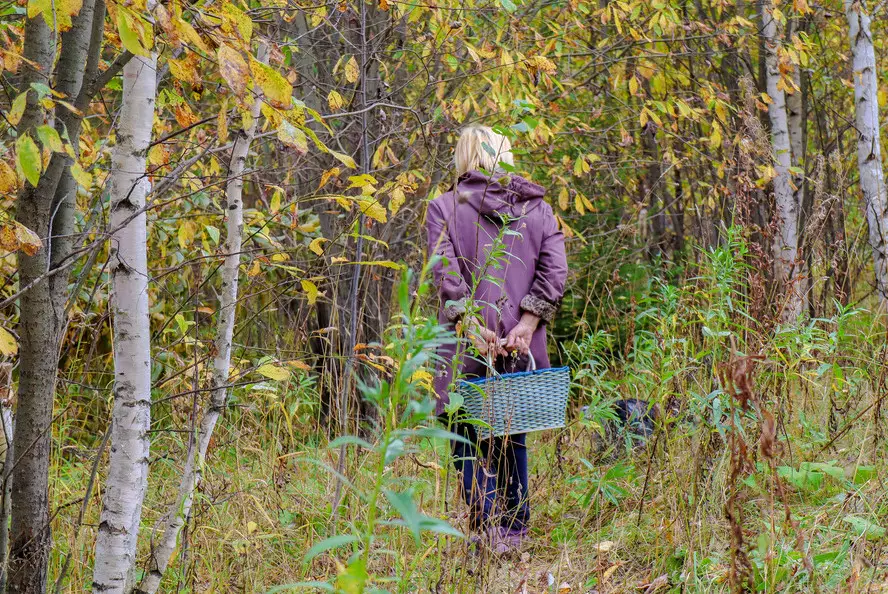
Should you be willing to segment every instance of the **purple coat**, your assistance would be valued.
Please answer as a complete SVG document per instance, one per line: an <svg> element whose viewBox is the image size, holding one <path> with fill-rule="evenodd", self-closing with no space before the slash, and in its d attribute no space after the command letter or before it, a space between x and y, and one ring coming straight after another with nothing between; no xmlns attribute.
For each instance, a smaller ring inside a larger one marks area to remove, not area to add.
<svg viewBox="0 0 888 594"><path fill-rule="evenodd" d="M443 257L433 270L440 301L438 320L443 324L453 324L461 318L469 303L479 310L486 326L503 339L517 323L525 310L542 318L529 347L539 369L549 368L545 325L552 321L563 297L567 271L564 240L551 207L543 199L544 191L542 187L519 176L511 175L507 183L498 172L491 177L476 170L461 176L455 190L448 191L429 203L426 219L429 255L437 254ZM463 352L464 346L448 345L440 351L445 363L440 366L434 382L437 399L437 413L441 414L448 401L454 360L457 372L469 376L485 376L484 364ZM509 231L503 237L504 248L499 263L494 263L489 252L504 223L504 214L508 220ZM513 371L514 363L498 361L499 371Z"/></svg>

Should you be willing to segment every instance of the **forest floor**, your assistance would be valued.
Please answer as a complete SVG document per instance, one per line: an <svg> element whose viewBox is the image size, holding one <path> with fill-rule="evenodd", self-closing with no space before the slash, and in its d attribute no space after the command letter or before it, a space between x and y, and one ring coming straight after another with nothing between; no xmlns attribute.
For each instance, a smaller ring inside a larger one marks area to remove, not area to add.
<svg viewBox="0 0 888 594"><path fill-rule="evenodd" d="M883 551L887 510L884 446L867 427L842 435L821 454L815 453L829 441L822 424L805 421L779 430L780 461L772 466L781 478L782 496L769 466L760 459L742 473L734 490L728 484L731 458L719 430L694 425L663 427L645 443L634 448L603 440L591 424L574 423L564 430L544 432L530 437L532 530L521 554L500 558L472 553L463 539L425 534L417 543L402 527L390 526L391 563L373 562L367 569L372 585L392 591L421 592L585 593L596 592L729 592L731 571L731 527L725 516L729 493L735 491L752 583L758 592L879 592L888 581L888 552ZM214 439L205 475L185 539L165 582L164 592L253 592L298 591L277 586L310 580L334 581L348 555L342 548L302 562L313 543L361 525L367 511L363 501L346 493L336 520L330 519L337 451L315 434L295 433L284 423L274 423L260 402L239 411ZM59 436L61 451L53 485L54 502L61 506L54 522L53 576L57 574L67 552L74 552L68 576L72 591L88 591L98 505L90 504L83 528L75 529L82 494L65 486L82 486L90 473L94 451L76 449L71 433ZM455 528L464 529L465 509L458 499L443 443L426 441L416 451L397 460L386 472L414 488L419 508L427 515L448 519ZM177 469L168 457L160 455L152 460L152 487L142 526L149 530L174 492ZM357 485L369 474L368 459L352 454L345 474Z"/></svg>

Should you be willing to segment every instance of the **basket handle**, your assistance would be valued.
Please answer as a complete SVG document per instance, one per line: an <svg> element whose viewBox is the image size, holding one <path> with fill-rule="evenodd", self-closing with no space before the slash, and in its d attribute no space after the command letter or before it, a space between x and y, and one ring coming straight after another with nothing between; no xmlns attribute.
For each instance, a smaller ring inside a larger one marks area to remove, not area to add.
<svg viewBox="0 0 888 594"><path fill-rule="evenodd" d="M534 357L531 351L529 349L527 353L528 357L528 363L526 367L526 371L537 371L537 365ZM486 361L490 370L496 375L501 375L495 370L494 359L492 355L489 350L486 357ZM505 339L500 339L500 345L505 344Z"/></svg>

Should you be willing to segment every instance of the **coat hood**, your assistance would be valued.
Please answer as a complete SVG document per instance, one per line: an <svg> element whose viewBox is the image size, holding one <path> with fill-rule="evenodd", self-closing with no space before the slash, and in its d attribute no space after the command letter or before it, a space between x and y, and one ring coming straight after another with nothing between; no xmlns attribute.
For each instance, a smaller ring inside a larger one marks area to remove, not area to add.
<svg viewBox="0 0 888 594"><path fill-rule="evenodd" d="M458 202L468 202L480 215L487 216L496 214L517 217L524 215L539 206L545 193L543 187L520 176L504 174L498 172L488 175L478 171L470 171L459 178L456 190Z"/></svg>

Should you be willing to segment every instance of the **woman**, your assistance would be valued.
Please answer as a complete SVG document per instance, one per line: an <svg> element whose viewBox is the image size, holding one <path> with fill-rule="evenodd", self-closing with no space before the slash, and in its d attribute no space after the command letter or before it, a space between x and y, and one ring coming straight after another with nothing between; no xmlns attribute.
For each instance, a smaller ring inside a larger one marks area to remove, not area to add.
<svg viewBox="0 0 888 594"><path fill-rule="evenodd" d="M509 140L486 127L464 128L455 149L456 187L430 202L427 213L429 256L440 256L433 273L440 297L439 322L454 325L474 348L454 344L442 352L444 364L435 380L438 415L446 413L455 378L488 375L484 360L490 354L497 372L524 370L529 352L540 369L550 367L546 345L546 325L552 321L563 297L567 269L563 236L550 206L543 200L544 188L519 176L505 174L499 164L514 165ZM529 518L527 453L524 434L480 440L472 425L457 422L453 429L471 443L453 442L454 461L461 476L463 495L470 509L471 529L484 535L496 551L505 552L518 546L527 532Z"/></svg>

